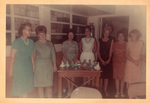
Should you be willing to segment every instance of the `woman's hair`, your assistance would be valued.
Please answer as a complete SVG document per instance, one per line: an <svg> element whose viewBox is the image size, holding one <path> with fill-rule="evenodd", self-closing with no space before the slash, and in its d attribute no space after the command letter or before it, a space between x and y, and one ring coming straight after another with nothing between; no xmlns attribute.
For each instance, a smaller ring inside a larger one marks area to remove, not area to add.
<svg viewBox="0 0 150 103"><path fill-rule="evenodd" d="M31 23L25 23L21 24L18 30L18 33L21 37L23 33L22 34L23 28L24 30L26 26L27 26L31 27Z"/></svg>
<svg viewBox="0 0 150 103"><path fill-rule="evenodd" d="M137 39L139 39L141 36L142 35L140 31L136 29L134 29L130 31L129 36L130 38L132 33L137 35Z"/></svg>
<svg viewBox="0 0 150 103"><path fill-rule="evenodd" d="M91 33L91 29L90 26L86 26L85 29L85 30L88 29Z"/></svg>
<svg viewBox="0 0 150 103"><path fill-rule="evenodd" d="M127 41L126 37L127 38L126 34L127 35L123 30L122 28L117 34L117 40L119 35L121 32L124 36L124 41Z"/></svg>
<svg viewBox="0 0 150 103"><path fill-rule="evenodd" d="M104 28L102 35L102 39L104 36L105 31L109 31L109 34L108 39L110 36L110 32L111 32L109 28Z"/></svg>
<svg viewBox="0 0 150 103"><path fill-rule="evenodd" d="M74 33L73 29L69 29L69 31L67 33L67 39L70 32L72 32L74 36L73 40L75 40L75 31Z"/></svg>
<svg viewBox="0 0 150 103"><path fill-rule="evenodd" d="M45 33L46 35L47 31L47 28L43 25L39 25L41 26L36 27L36 35L38 35L40 33Z"/></svg>

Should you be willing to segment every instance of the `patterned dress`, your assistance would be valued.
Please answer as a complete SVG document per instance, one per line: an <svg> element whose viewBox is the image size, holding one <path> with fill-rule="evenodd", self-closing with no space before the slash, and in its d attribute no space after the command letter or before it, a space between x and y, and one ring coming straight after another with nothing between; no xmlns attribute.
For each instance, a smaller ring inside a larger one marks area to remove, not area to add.
<svg viewBox="0 0 150 103"><path fill-rule="evenodd" d="M76 53L76 52L78 49L78 45L76 41L71 42L67 41L64 41L63 44L63 49L68 59L71 60L75 59ZM63 56L63 60L66 62L65 56L64 58Z"/></svg>
<svg viewBox="0 0 150 103"><path fill-rule="evenodd" d="M125 70L125 81L128 83L132 83L139 82L141 73L141 66L143 65L136 65L131 62L132 61L127 60ZM141 52L143 47L143 42L139 40L140 41L134 42L129 41L127 44L127 49L129 52L129 56L135 60L139 60L140 56L141 56Z"/></svg>
<svg viewBox="0 0 150 103"><path fill-rule="evenodd" d="M35 52L35 66L34 81L34 86L37 87L45 87L52 86L53 84L53 73L54 75L53 68L53 61L57 60L56 59L56 56L53 44L49 41L44 42L38 41L36 42L35 43L35 47L34 52L35 50L34 54Z"/></svg>
<svg viewBox="0 0 150 103"><path fill-rule="evenodd" d="M13 73L14 75L13 80L12 95L16 96L20 96L26 94L30 92L34 89L33 74L33 68L31 59L31 55L34 48L34 44L32 40L30 39L26 39L30 42L29 43L27 46L24 41L21 37L17 39L13 42L12 47L12 49L16 49L17 51L15 58L14 65Z"/></svg>
<svg viewBox="0 0 150 103"><path fill-rule="evenodd" d="M124 80L125 65L126 63L126 42L122 43L117 42L113 44L113 78L116 79L120 80Z"/></svg>

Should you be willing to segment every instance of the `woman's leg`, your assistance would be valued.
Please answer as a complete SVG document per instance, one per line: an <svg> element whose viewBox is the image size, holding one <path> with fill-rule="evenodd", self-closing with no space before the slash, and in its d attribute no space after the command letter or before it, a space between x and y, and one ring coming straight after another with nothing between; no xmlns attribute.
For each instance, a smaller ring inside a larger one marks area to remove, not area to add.
<svg viewBox="0 0 150 103"><path fill-rule="evenodd" d="M125 94L123 93L124 87L124 80L121 80L121 95Z"/></svg>
<svg viewBox="0 0 150 103"><path fill-rule="evenodd" d="M102 91L103 81L103 79L100 79L100 91Z"/></svg>
<svg viewBox="0 0 150 103"><path fill-rule="evenodd" d="M106 96L108 96L107 88L108 86L108 82L109 80L108 79L104 79L104 91Z"/></svg>
<svg viewBox="0 0 150 103"><path fill-rule="evenodd" d="M52 86L48 87L45 87L46 91L46 97L51 98L52 98Z"/></svg>
<svg viewBox="0 0 150 103"><path fill-rule="evenodd" d="M38 93L40 98L44 98L44 88L42 87L38 87Z"/></svg>
<svg viewBox="0 0 150 103"><path fill-rule="evenodd" d="M116 94L119 94L119 81L120 80L116 79L115 80L116 92Z"/></svg>

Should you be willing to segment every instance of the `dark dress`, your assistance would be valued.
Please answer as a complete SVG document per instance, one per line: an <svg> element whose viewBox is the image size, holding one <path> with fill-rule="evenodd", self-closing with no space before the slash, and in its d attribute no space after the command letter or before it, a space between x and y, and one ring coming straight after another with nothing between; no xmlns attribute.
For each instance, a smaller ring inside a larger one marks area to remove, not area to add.
<svg viewBox="0 0 150 103"><path fill-rule="evenodd" d="M99 50L101 58L105 61L107 61L109 58L109 53L111 45L111 43L113 39L112 38L108 38L110 39L106 42L102 41L102 37L99 41L100 43L100 48L99 46L100 50L100 52ZM111 79L112 77L112 61L110 60L109 64L105 65L103 65L100 61L99 59L99 63L102 71L101 76L100 78L103 79Z"/></svg>

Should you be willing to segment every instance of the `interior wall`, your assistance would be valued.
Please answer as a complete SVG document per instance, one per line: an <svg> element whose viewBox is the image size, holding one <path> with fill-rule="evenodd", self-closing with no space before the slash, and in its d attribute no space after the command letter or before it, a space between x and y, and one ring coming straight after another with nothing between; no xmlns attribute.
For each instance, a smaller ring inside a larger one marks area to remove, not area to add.
<svg viewBox="0 0 150 103"><path fill-rule="evenodd" d="M98 19L101 18L106 17L110 17L125 16L129 16L129 32L133 29L138 29L142 34L141 40L142 39L145 43L146 39L146 6L139 5L137 6L134 5L133 7L133 5L129 6L125 6L119 5L121 6L116 6L115 14L111 15L107 15L91 16L89 17L88 22L93 22L95 27L95 32L96 30L95 35L96 33L95 37L99 37L99 28Z"/></svg>
<svg viewBox="0 0 150 103"><path fill-rule="evenodd" d="M121 14L125 14L129 15L129 31L131 31L133 29L138 29L142 34L141 40L142 39L145 43L146 39L146 6L142 6L142 5L137 6L133 5L135 6L116 6L116 15Z"/></svg>

